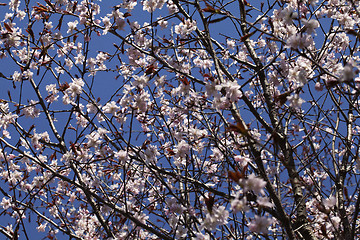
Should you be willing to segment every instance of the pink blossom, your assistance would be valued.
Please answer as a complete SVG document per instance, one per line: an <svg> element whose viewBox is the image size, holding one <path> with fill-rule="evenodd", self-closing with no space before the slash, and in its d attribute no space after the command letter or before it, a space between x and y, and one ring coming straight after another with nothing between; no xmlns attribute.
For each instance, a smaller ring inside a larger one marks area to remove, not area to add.
<svg viewBox="0 0 360 240"><path fill-rule="evenodd" d="M17 71L16 70L13 74L13 76L12 76L14 81L16 82L21 81L22 77L22 74Z"/></svg>
<svg viewBox="0 0 360 240"><path fill-rule="evenodd" d="M319 82L316 82L315 86L315 90L320 91L324 90L323 89L323 85Z"/></svg>
<svg viewBox="0 0 360 240"><path fill-rule="evenodd" d="M224 225L228 223L229 212L226 210L224 206L222 206L214 208L211 214L210 213L206 214L206 218L205 219L202 223L202 227L210 231L215 230L215 228L219 225Z"/></svg>
<svg viewBox="0 0 360 240"><path fill-rule="evenodd" d="M239 163L241 167L243 167L247 166L248 163L252 161L251 160L249 156L250 155L238 155L234 157L234 160Z"/></svg>
<svg viewBox="0 0 360 240"><path fill-rule="evenodd" d="M35 118L39 117L40 114L40 110L35 106L39 103L34 100L32 100L29 102L29 106L24 108L23 111L24 115L27 117Z"/></svg>
<svg viewBox="0 0 360 240"><path fill-rule="evenodd" d="M44 224L40 224L37 228L38 232L45 232L47 225L47 223L42 223Z"/></svg>
<svg viewBox="0 0 360 240"><path fill-rule="evenodd" d="M266 185L266 181L260 178L255 176L255 174L251 173L245 181L244 186L244 190L247 191L252 191L255 193L260 194L264 194L264 188Z"/></svg>
<svg viewBox="0 0 360 240"><path fill-rule="evenodd" d="M1 202L0 204L4 210L6 210L12 206L12 199L10 198L3 197Z"/></svg>
<svg viewBox="0 0 360 240"><path fill-rule="evenodd" d="M78 24L78 21L76 20L73 22L71 22L67 23L68 27L68 29L67 33L72 33L76 28Z"/></svg>
<svg viewBox="0 0 360 240"><path fill-rule="evenodd" d="M263 233L267 234L269 230L268 231L269 226L273 223L273 220L270 218L269 218L262 216L258 216L256 215L254 219L249 225L249 230L255 232L259 233Z"/></svg>
<svg viewBox="0 0 360 240"><path fill-rule="evenodd" d="M112 102L109 102L104 106L102 108L104 112L104 113L108 113L114 115L120 110L120 108L115 101L110 101Z"/></svg>
<svg viewBox="0 0 360 240"><path fill-rule="evenodd" d="M128 159L129 159L128 156L128 152L124 150L120 150L114 153L114 157L118 159L121 164L125 164Z"/></svg>
<svg viewBox="0 0 360 240"><path fill-rule="evenodd" d="M157 8L160 9L162 8L165 2L164 0L145 0L143 3L143 10L150 12L152 12L156 10Z"/></svg>
<svg viewBox="0 0 360 240"><path fill-rule="evenodd" d="M296 109L300 109L302 104L306 101L299 97L299 94L293 94L289 96L288 95L287 99L290 103L290 106L295 108Z"/></svg>
<svg viewBox="0 0 360 240"><path fill-rule="evenodd" d="M82 93L82 88L85 84L83 80L80 78L75 78L75 80L74 78L70 84L69 83L69 88L67 90L68 93L73 97Z"/></svg>
<svg viewBox="0 0 360 240"><path fill-rule="evenodd" d="M259 197L261 196L257 197L257 202L259 205L259 206L271 208L274 207L274 204L270 202L269 198L267 197Z"/></svg>
<svg viewBox="0 0 360 240"><path fill-rule="evenodd" d="M179 25L175 26L175 33L182 35L180 36L185 36L190 34L190 33L196 29L196 21L188 19L183 22L182 21Z"/></svg>
<svg viewBox="0 0 360 240"><path fill-rule="evenodd" d="M313 19L308 20L304 19L302 19L302 22L306 31L306 33L311 34L315 32L315 29L319 27L319 24L317 20Z"/></svg>
<svg viewBox="0 0 360 240"><path fill-rule="evenodd" d="M231 208L234 213L241 211L242 211L246 212L250 210L250 208L248 207L246 198L242 198L242 199L235 198L235 199L231 201Z"/></svg>

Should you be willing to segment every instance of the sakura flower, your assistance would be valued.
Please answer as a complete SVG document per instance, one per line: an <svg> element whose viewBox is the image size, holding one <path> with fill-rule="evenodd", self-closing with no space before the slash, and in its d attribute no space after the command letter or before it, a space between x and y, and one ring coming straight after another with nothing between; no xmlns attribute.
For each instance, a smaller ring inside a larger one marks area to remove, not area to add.
<svg viewBox="0 0 360 240"><path fill-rule="evenodd" d="M22 78L22 74L17 71L15 71L12 76L13 77L13 81L18 82L19 80L20 82Z"/></svg>
<svg viewBox="0 0 360 240"><path fill-rule="evenodd" d="M233 81L229 81L220 85L217 85L216 88L219 92L220 91L224 88L226 92L226 97L232 102L236 102L242 97L242 93L240 87L237 82Z"/></svg>
<svg viewBox="0 0 360 240"><path fill-rule="evenodd" d="M124 0L122 4L121 3L122 8L127 9L129 12L134 9L134 8L137 4L137 1L136 0L132 0L128 1Z"/></svg>
<svg viewBox="0 0 360 240"><path fill-rule="evenodd" d="M148 216L144 213L138 213L138 212L134 214L134 217L138 219L136 220L139 220L141 223L146 224L146 222L149 218L149 216Z"/></svg>
<svg viewBox="0 0 360 240"><path fill-rule="evenodd" d="M287 47L289 47L293 49L298 49L296 48L302 49L306 48L313 44L313 40L311 36L311 35L304 34L300 33L297 33L290 36L287 41Z"/></svg>
<svg viewBox="0 0 360 240"><path fill-rule="evenodd" d="M91 71L95 70L95 65L96 67L97 62L95 58L88 58L86 62L87 64L87 66L89 66Z"/></svg>
<svg viewBox="0 0 360 240"><path fill-rule="evenodd" d="M303 23L306 33L311 34L315 32L315 29L319 27L320 26L317 20L313 19L308 20L304 19L302 19L301 22Z"/></svg>
<svg viewBox="0 0 360 240"><path fill-rule="evenodd" d="M245 182L244 186L244 190L247 191L253 191L254 193L261 194L259 193L264 194L264 188L266 185L266 181L260 178L255 176L253 173L249 175Z"/></svg>
<svg viewBox="0 0 360 240"><path fill-rule="evenodd" d="M4 137L9 138L7 139L11 139L11 136L9 131L5 130L2 131Z"/></svg>
<svg viewBox="0 0 360 240"><path fill-rule="evenodd" d="M80 78L76 78L74 79L73 79L72 83L69 84L69 88L67 90L68 93L73 97L82 93L82 88L85 84L83 80Z"/></svg>
<svg viewBox="0 0 360 240"><path fill-rule="evenodd" d="M178 144L175 150L176 154L175 156L178 158L185 158L188 153L190 149L190 147L188 143L183 140L181 140Z"/></svg>
<svg viewBox="0 0 360 240"><path fill-rule="evenodd" d="M88 120L80 114L77 114L76 117L76 121L77 119L76 123L77 125L84 128L85 127L88 125Z"/></svg>
<svg viewBox="0 0 360 240"><path fill-rule="evenodd" d="M158 22L159 26L163 29L166 29L168 26L168 21L167 21L162 18L158 18Z"/></svg>
<svg viewBox="0 0 360 240"><path fill-rule="evenodd" d="M344 25L344 27L348 29L353 28L356 23L356 22L352 16L347 12L342 12L338 11L333 17L339 21L339 24Z"/></svg>
<svg viewBox="0 0 360 240"><path fill-rule="evenodd" d="M102 18L102 20L104 24L105 29L103 31L103 35L107 34L108 30L111 28L112 24L109 17L106 16Z"/></svg>
<svg viewBox="0 0 360 240"><path fill-rule="evenodd" d="M288 95L287 100L290 102L290 106L295 108L296 109L300 109L302 104L306 101L301 98L300 98L299 94L293 94L289 96Z"/></svg>
<svg viewBox="0 0 360 240"><path fill-rule="evenodd" d="M8 125L14 123L15 119L18 118L18 115L6 112L9 110L6 111L2 109L8 107L8 103L0 103L0 108L5 112L0 115L0 127L7 129Z"/></svg>
<svg viewBox="0 0 360 240"><path fill-rule="evenodd" d="M212 103L213 107L218 110L222 110L228 108L230 105L229 101L225 98L227 97L222 97L214 96L214 99Z"/></svg>
<svg viewBox="0 0 360 240"><path fill-rule="evenodd" d="M74 57L75 61L75 63L76 65L81 64L84 62L85 58L84 54L83 56L82 53L79 53L78 55Z"/></svg>
<svg viewBox="0 0 360 240"><path fill-rule="evenodd" d="M331 219L330 221L334 228L337 229L339 228L341 222L341 218L337 216L331 216L330 219Z"/></svg>
<svg viewBox="0 0 360 240"><path fill-rule="evenodd" d="M46 29L50 29L53 28L52 22L46 22L45 21L44 26Z"/></svg>
<svg viewBox="0 0 360 240"><path fill-rule="evenodd" d="M146 161L156 163L157 161L157 156L161 155L160 154L158 151L156 146L152 145L150 145L150 147L149 145L145 151L145 155L144 153Z"/></svg>
<svg viewBox="0 0 360 240"><path fill-rule="evenodd" d="M20 0L11 0L9 3L9 9L13 10L11 11L16 11L19 7L20 4Z"/></svg>
<svg viewBox="0 0 360 240"><path fill-rule="evenodd" d="M350 64L346 64L343 69L342 74L342 75L339 80L342 81L348 82L346 81L352 81L355 77L354 67Z"/></svg>
<svg viewBox="0 0 360 240"><path fill-rule="evenodd" d="M64 95L62 99L63 104L67 105L71 103L71 101L70 96L66 93L64 93Z"/></svg>
<svg viewBox="0 0 360 240"><path fill-rule="evenodd" d="M211 214L209 213L206 214L206 218L205 219L202 223L201 226L206 229L210 231L215 230L218 225L224 225L228 223L229 212L226 210L224 206L219 206L221 207L214 207Z"/></svg>
<svg viewBox="0 0 360 240"><path fill-rule="evenodd" d="M196 232L196 237L192 238L192 240L209 240L211 239L209 235L200 233L199 231L197 234Z"/></svg>
<svg viewBox="0 0 360 240"><path fill-rule="evenodd" d="M235 41L230 39L227 39L227 47L230 49L234 49L235 45Z"/></svg>
<svg viewBox="0 0 360 240"><path fill-rule="evenodd" d="M31 140L31 142L34 148L38 149L41 148L42 144L40 143L41 141L44 142L49 142L50 140L48 132L39 133L39 134L35 132L35 130L34 128L33 134Z"/></svg>
<svg viewBox="0 0 360 240"><path fill-rule="evenodd" d="M319 82L318 81L315 85L315 90L318 91L322 91L323 89L323 85Z"/></svg>
<svg viewBox="0 0 360 240"><path fill-rule="evenodd" d="M240 211L245 211L245 212L249 210L250 209L247 205L247 201L246 198L242 198L242 199L235 198L235 199L231 201L231 209L232 209L234 213L236 213Z"/></svg>
<svg viewBox="0 0 360 240"><path fill-rule="evenodd" d="M150 97L149 93L146 91L142 91L142 93L134 96L134 98L133 107L137 109L141 112L146 112L148 108L149 97Z"/></svg>
<svg viewBox="0 0 360 240"><path fill-rule="evenodd" d="M291 24L293 20L294 19L298 17L297 11L296 13L293 8L289 7L288 7L286 8L281 11L279 15L282 20L283 18L284 23L289 24Z"/></svg>
<svg viewBox="0 0 360 240"><path fill-rule="evenodd" d="M259 233L263 233L267 234L269 226L273 223L273 220L270 218L265 217L256 215L254 219L249 225L249 230L255 232Z"/></svg>
<svg viewBox="0 0 360 240"><path fill-rule="evenodd" d="M126 24L125 20L124 20L125 18L123 13L118 10L117 10L115 11L114 11L112 15L115 20L116 28L119 30L123 30Z"/></svg>
<svg viewBox="0 0 360 240"><path fill-rule="evenodd" d="M11 201L12 202L11 198L9 198L3 197L2 202L1 200L0 207L1 205L3 209L6 210L12 206L12 205Z"/></svg>
<svg viewBox="0 0 360 240"><path fill-rule="evenodd" d="M272 203L271 203L268 197L259 197L261 196L257 197L257 203L260 205L258 206L271 208L275 205Z"/></svg>
<svg viewBox="0 0 360 240"><path fill-rule="evenodd" d="M234 160L239 163L241 167L243 167L247 166L248 163L252 161L251 160L248 154L244 155L238 155L234 157Z"/></svg>
<svg viewBox="0 0 360 240"><path fill-rule="evenodd" d="M59 74L63 74L65 72L63 67L58 66L56 67L55 68L56 72Z"/></svg>
<svg viewBox="0 0 360 240"><path fill-rule="evenodd" d="M47 91L49 95L46 97L46 101L51 103L57 100L59 96L58 95L58 91L56 87L56 84L50 84L46 86L46 91Z"/></svg>
<svg viewBox="0 0 360 240"><path fill-rule="evenodd" d="M110 101L112 102L108 103L104 106L103 106L102 110L103 108L104 113L109 113L115 115L120 109L121 108L117 105L115 101Z"/></svg>
<svg viewBox="0 0 360 240"><path fill-rule="evenodd" d="M330 209L336 205L336 198L333 196L332 196L328 198L323 200L323 202L324 206L328 209Z"/></svg>
<svg viewBox="0 0 360 240"><path fill-rule="evenodd" d="M178 9L176 5L174 4L172 0L168 0L170 1L167 1L167 7L170 13L172 14L178 11Z"/></svg>
<svg viewBox="0 0 360 240"><path fill-rule="evenodd" d="M318 2L318 0L308 0L308 3L313 6L317 6L316 5Z"/></svg>
<svg viewBox="0 0 360 240"><path fill-rule="evenodd" d="M179 34L184 37L187 35L189 35L192 31L196 30L196 21L188 19L183 23L182 21L179 25L175 26L175 33Z"/></svg>
<svg viewBox="0 0 360 240"><path fill-rule="evenodd" d="M182 226L180 225L178 225L176 231L176 239L182 239L186 237L187 235L188 230Z"/></svg>
<svg viewBox="0 0 360 240"><path fill-rule="evenodd" d="M19 35L20 33L19 34L15 31L11 32L6 35L5 44L6 46L11 47L18 47L20 45L20 41L21 39Z"/></svg>
<svg viewBox="0 0 360 240"><path fill-rule="evenodd" d="M305 70L304 69L300 69L297 74L297 80L300 86L302 86L306 84L307 80L307 74Z"/></svg>
<svg viewBox="0 0 360 240"><path fill-rule="evenodd" d="M21 10L18 10L17 14L16 15L18 19L19 17L19 20L23 20L26 16L26 12Z"/></svg>
<svg viewBox="0 0 360 240"><path fill-rule="evenodd" d="M101 137L107 136L105 135L108 133L109 133L111 132L106 129L101 127L99 127L97 131Z"/></svg>
<svg viewBox="0 0 360 240"><path fill-rule="evenodd" d="M100 134L96 132L93 132L85 137L88 139L87 146L88 148L92 147L96 148L99 144L101 144L102 141L100 139Z"/></svg>
<svg viewBox="0 0 360 240"><path fill-rule="evenodd" d="M9 104L5 102L4 104L4 102L0 102L0 109L2 114L7 113L9 113Z"/></svg>
<svg viewBox="0 0 360 240"><path fill-rule="evenodd" d="M162 8L165 2L164 0L145 0L143 3L143 10L146 11L150 12L154 12L157 8L160 9Z"/></svg>
<svg viewBox="0 0 360 240"><path fill-rule="evenodd" d="M73 22L71 22L67 23L68 27L68 29L67 33L72 33L76 28L78 24L78 21L76 20Z"/></svg>
<svg viewBox="0 0 360 240"><path fill-rule="evenodd" d="M121 150L118 151L114 153L114 157L118 159L121 164L125 164L128 159L128 155L127 151Z"/></svg>
<svg viewBox="0 0 360 240"><path fill-rule="evenodd" d="M56 84L50 84L46 86L46 91L49 93L56 93L54 94L58 93L58 91L56 87Z"/></svg>
<svg viewBox="0 0 360 240"><path fill-rule="evenodd" d="M26 117L37 118L40 114L40 110L35 107L38 102L34 101L36 100L32 100L29 102L29 106L24 108L23 111L23 112Z"/></svg>
<svg viewBox="0 0 360 240"><path fill-rule="evenodd" d="M65 60L65 64L70 70L73 66L73 61L71 59L67 58Z"/></svg>
<svg viewBox="0 0 360 240"><path fill-rule="evenodd" d="M212 65L212 61L209 59L202 59L199 57L198 57L193 60L193 61L195 65L204 69L210 68Z"/></svg>
<svg viewBox="0 0 360 240"><path fill-rule="evenodd" d="M45 224L41 224L36 228L38 231L39 232L45 232L46 226L47 228L47 223L43 223Z"/></svg>
<svg viewBox="0 0 360 240"><path fill-rule="evenodd" d="M134 84L132 85L141 89L145 87L147 84L149 80L149 79L145 74L141 76L134 75L134 77L133 75L134 80L132 84Z"/></svg>
<svg viewBox="0 0 360 240"><path fill-rule="evenodd" d="M178 203L176 198L172 197L172 198L166 200L166 202L170 212L173 213L182 214L186 209L186 208L182 206L182 205Z"/></svg>

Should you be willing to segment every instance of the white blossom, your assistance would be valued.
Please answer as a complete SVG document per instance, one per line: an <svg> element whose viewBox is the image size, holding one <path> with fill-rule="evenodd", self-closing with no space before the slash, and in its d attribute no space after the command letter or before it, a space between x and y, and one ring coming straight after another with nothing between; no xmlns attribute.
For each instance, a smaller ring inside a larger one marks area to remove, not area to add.
<svg viewBox="0 0 360 240"><path fill-rule="evenodd" d="M265 216L260 216L256 215L254 219L249 225L250 232L251 231L259 233L263 233L267 234L269 230L268 231L269 226L273 223L273 220L271 218L263 217Z"/></svg>
<svg viewBox="0 0 360 240"><path fill-rule="evenodd" d="M190 34L192 32L196 30L196 22L197 21L188 19L183 22L179 23L181 24L175 26L175 33L180 34L180 35L185 37L185 36Z"/></svg>

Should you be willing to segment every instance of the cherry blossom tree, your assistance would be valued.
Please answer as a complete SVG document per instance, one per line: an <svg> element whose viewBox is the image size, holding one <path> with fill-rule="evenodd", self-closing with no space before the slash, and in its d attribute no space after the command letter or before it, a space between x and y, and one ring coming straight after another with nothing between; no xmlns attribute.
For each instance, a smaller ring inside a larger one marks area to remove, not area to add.
<svg viewBox="0 0 360 240"><path fill-rule="evenodd" d="M47 239L347 239L360 238L359 214L360 210L360 147L359 103L360 1L354 0L225 0L125 0L121 1L81 0L11 0L0 3L1 18L0 59L0 147L0 234L7 239L33 239L34 232Z"/></svg>

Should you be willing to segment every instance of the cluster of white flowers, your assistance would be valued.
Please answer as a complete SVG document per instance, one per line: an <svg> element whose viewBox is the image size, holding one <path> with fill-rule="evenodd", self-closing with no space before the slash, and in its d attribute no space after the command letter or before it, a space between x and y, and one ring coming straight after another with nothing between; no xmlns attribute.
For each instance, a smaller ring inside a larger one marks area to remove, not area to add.
<svg viewBox="0 0 360 240"><path fill-rule="evenodd" d="M144 11L153 12L157 9L161 9L165 3L167 1L163 0L145 0L143 3L143 9Z"/></svg>
<svg viewBox="0 0 360 240"><path fill-rule="evenodd" d="M185 21L180 23L180 24L175 26L175 33L179 34L184 37L185 37L191 33L192 32L196 30L196 22L195 20L187 19Z"/></svg>
<svg viewBox="0 0 360 240"><path fill-rule="evenodd" d="M3 128L1 129L6 130L10 124L14 123L15 119L19 118L17 117L19 116L10 112L9 111L9 105L8 103L0 102L0 128Z"/></svg>
<svg viewBox="0 0 360 240"><path fill-rule="evenodd" d="M287 97L287 99L289 102L291 107L295 108L296 109L301 109L302 104L305 102L307 102L298 95L300 94L294 93L296 94L291 94L291 95Z"/></svg>
<svg viewBox="0 0 360 240"><path fill-rule="evenodd" d="M72 22L68 22L67 25L68 25L68 29L67 33L72 33L76 28L79 22L76 20Z"/></svg>
<svg viewBox="0 0 360 240"><path fill-rule="evenodd" d="M22 111L25 116L28 117L35 118L39 117L40 113L40 109L36 108L36 106L38 103L37 101L33 100L32 100L28 103L30 104L26 107L24 107Z"/></svg>
<svg viewBox="0 0 360 240"><path fill-rule="evenodd" d="M83 80L80 78L74 78L67 89L66 88L66 92L64 92L63 101L64 104L70 104L72 100L73 99L82 93L83 89L82 88L85 84Z"/></svg>
<svg viewBox="0 0 360 240"><path fill-rule="evenodd" d="M296 33L292 35L287 39L287 46L293 49L302 49L307 48L314 44L314 41L311 35L304 34L300 33Z"/></svg>
<svg viewBox="0 0 360 240"><path fill-rule="evenodd" d="M243 95L241 91L241 89L239 85L236 81L228 81L226 82L216 86L216 90L218 91L222 91L224 89L226 93L226 97L228 98L230 102L237 102Z"/></svg>
<svg viewBox="0 0 360 240"><path fill-rule="evenodd" d="M120 108L115 101L113 101L106 103L102 108L103 112L106 113L114 115L116 115L116 114L120 109Z"/></svg>
<svg viewBox="0 0 360 240"><path fill-rule="evenodd" d="M217 226L222 225L228 224L229 212L224 206L220 206L218 207L213 207L212 211L211 213L207 213L205 218L201 224L201 227L210 231L211 231L215 230Z"/></svg>
<svg viewBox="0 0 360 240"><path fill-rule="evenodd" d="M48 92L48 96L46 97L46 101L51 103L55 101L57 101L58 97L59 97L58 92L59 92L57 88L56 89L56 84L50 84L46 86L46 91Z"/></svg>
<svg viewBox="0 0 360 240"><path fill-rule="evenodd" d="M254 232L263 233L267 234L269 226L273 223L273 220L270 218L262 216L255 216L253 220L249 225L249 230Z"/></svg>

